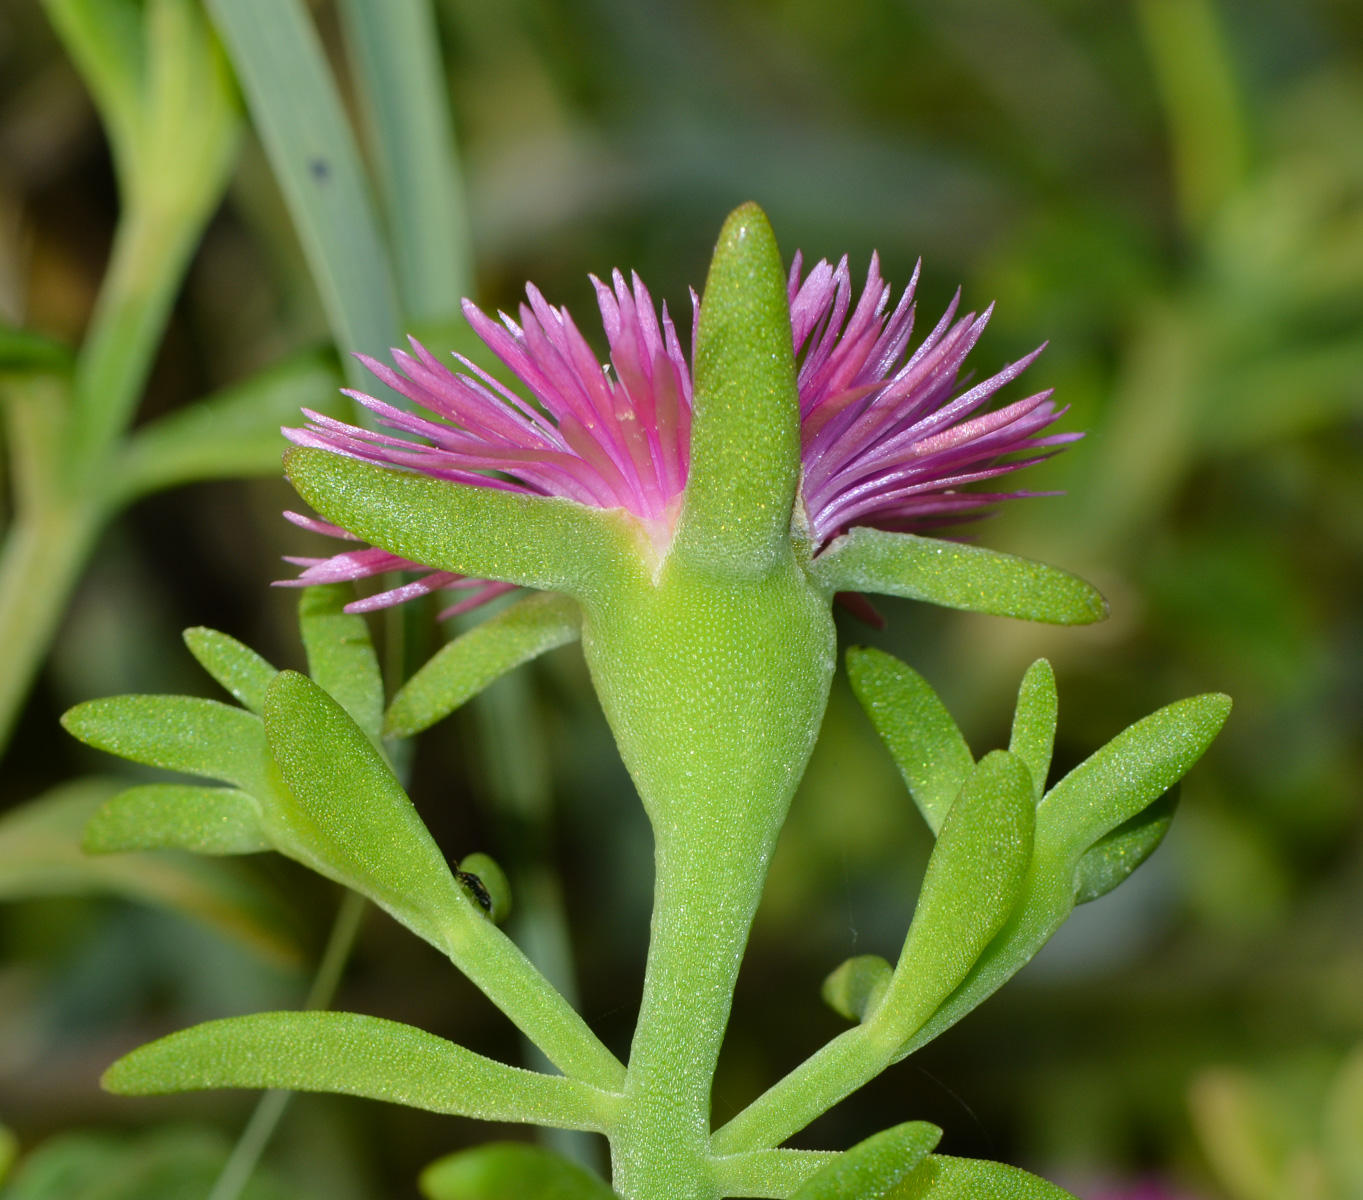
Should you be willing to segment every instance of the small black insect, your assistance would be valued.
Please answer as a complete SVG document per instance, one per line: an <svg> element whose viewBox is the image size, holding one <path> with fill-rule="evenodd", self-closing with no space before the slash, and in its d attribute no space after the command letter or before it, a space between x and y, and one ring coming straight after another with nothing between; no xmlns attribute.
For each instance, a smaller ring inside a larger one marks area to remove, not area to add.
<svg viewBox="0 0 1363 1200"><path fill-rule="evenodd" d="M470 892L475 900L485 912L490 914L493 906L492 898L479 876L470 872L461 871L456 869L454 873L456 877Z"/></svg>
<svg viewBox="0 0 1363 1200"><path fill-rule="evenodd" d="M330 166L326 159L318 157L311 160L309 164L309 170L314 179L320 182L324 181L329 177L330 171Z"/></svg>

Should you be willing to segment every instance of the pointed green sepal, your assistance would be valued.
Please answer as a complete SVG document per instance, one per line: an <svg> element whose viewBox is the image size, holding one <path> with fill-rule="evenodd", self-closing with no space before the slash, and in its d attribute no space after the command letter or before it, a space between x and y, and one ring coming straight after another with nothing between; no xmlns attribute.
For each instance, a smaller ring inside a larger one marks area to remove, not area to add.
<svg viewBox="0 0 1363 1200"><path fill-rule="evenodd" d="M914 800L934 835L938 832L975 762L961 731L927 681L905 663L879 650L854 646L847 651L847 670L854 692L890 752Z"/></svg>
<svg viewBox="0 0 1363 1200"><path fill-rule="evenodd" d="M1067 572L1032 561L970 545L914 535L858 527L834 541L812 564L811 570L828 592L851 591L895 595L961 610L1062 625L1083 625L1104 619L1108 612L1106 602L1093 586Z"/></svg>
<svg viewBox="0 0 1363 1200"><path fill-rule="evenodd" d="M614 1200L616 1194L598 1177L584 1168L545 1149L525 1143L507 1142L487 1144L452 1154L431 1164L421 1174L418 1185L427 1200Z"/></svg>
<svg viewBox="0 0 1363 1200"><path fill-rule="evenodd" d="M792 513L800 469L799 407L785 271L770 223L758 205L748 203L733 211L722 229L708 275L700 312L695 355L695 392L689 477L674 552L699 569L748 577L765 574L790 545Z"/></svg>
<svg viewBox="0 0 1363 1200"><path fill-rule="evenodd" d="M1020 758L997 750L984 757L965 782L942 827L927 868L909 932L892 981L871 1021L902 1041L913 1035L962 981L1018 905L1032 858L1035 812L1031 776Z"/></svg>
<svg viewBox="0 0 1363 1200"><path fill-rule="evenodd" d="M254 797L238 789L171 784L152 784L129 789L108 800L85 826L82 845L87 854L100 854L172 847L211 856L251 854L274 848L264 829L259 804Z"/></svg>
<svg viewBox="0 0 1363 1200"><path fill-rule="evenodd" d="M183 631L183 640L191 653L208 674L246 708L257 714L262 713L266 691L278 670L256 652L231 636L208 627L193 627Z"/></svg>
<svg viewBox="0 0 1363 1200"><path fill-rule="evenodd" d="M444 718L505 673L547 651L575 640L580 636L581 618L577 604L567 597L553 593L537 593L522 599L444 646L412 676L394 698L386 714L384 734L388 737L411 737Z"/></svg>
<svg viewBox="0 0 1363 1200"><path fill-rule="evenodd" d="M900 1194L898 1190L940 1141L942 1129L925 1122L909 1122L881 1132L853 1147L821 1170L792 1195L791 1200L879 1200Z"/></svg>
<svg viewBox="0 0 1363 1200"><path fill-rule="evenodd" d="M1035 795L1038 800L1045 794L1053 751L1058 713L1058 699L1054 673L1048 661L1040 658L1027 670L1020 687L1010 739L1009 751L1023 760L1032 775Z"/></svg>
<svg viewBox="0 0 1363 1200"><path fill-rule="evenodd" d="M156 1095L217 1088L271 1088L356 1095L436 1112L496 1121L511 1121L596 1131L606 1128L614 1097L562 1076L541 1074L501 1064L414 1027L369 1016L337 1012L273 1012L209 1022L152 1042L116 1061L100 1081L106 1090L121 1095Z"/></svg>
<svg viewBox="0 0 1363 1200"><path fill-rule="evenodd" d="M298 606L300 630L312 679L337 701L372 741L379 740L384 711L384 685L365 617L344 612L345 605L355 599L352 587L346 583L304 588Z"/></svg>
<svg viewBox="0 0 1363 1200"><path fill-rule="evenodd" d="M320 449L293 449L284 457L288 477L301 496L326 518L378 547L435 569L581 596L593 595L610 586L632 560L636 573L643 549L641 532L622 510L599 510L563 498L526 495L493 487L478 487L444 481L417 473L382 468Z"/></svg>

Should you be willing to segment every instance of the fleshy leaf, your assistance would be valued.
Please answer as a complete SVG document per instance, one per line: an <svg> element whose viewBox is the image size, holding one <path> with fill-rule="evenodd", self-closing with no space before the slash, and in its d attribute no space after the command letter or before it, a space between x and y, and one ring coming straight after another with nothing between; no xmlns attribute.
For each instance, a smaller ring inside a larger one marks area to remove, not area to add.
<svg viewBox="0 0 1363 1200"><path fill-rule="evenodd" d="M848 1020L862 1021L878 1007L890 984L894 969L886 960L876 955L863 955L847 959L825 979L821 991L822 998L836 1012Z"/></svg>
<svg viewBox="0 0 1363 1200"><path fill-rule="evenodd" d="M574 601L554 593L537 593L522 599L444 646L407 681L388 708L384 733L388 737L410 737L436 723L504 674L547 651L577 639L580 635L580 612Z"/></svg>
<svg viewBox="0 0 1363 1200"><path fill-rule="evenodd" d="M305 588L299 600L299 623L312 679L338 702L372 741L379 740L383 718L384 692L382 676L364 616L344 613L344 606L354 599L353 589L347 583Z"/></svg>
<svg viewBox="0 0 1363 1200"><path fill-rule="evenodd" d="M771 226L759 206L749 202L732 212L722 228L708 275L699 316L695 354L695 393L689 476L673 551L690 562L711 569L748 575L763 574L789 544L792 511L800 467L799 405L785 272Z"/></svg>
<svg viewBox="0 0 1363 1200"><path fill-rule="evenodd" d="M107 1090L122 1095L154 1095L215 1088L272 1088L357 1095L432 1111L489 1120L528 1122L566 1128L601 1130L611 1097L563 1076L541 1074L501 1064L414 1027L360 1014L318 1011L265 1013L205 1023L150 1043L115 1062L101 1080Z"/></svg>
<svg viewBox="0 0 1363 1200"><path fill-rule="evenodd" d="M284 459L289 478L302 497L323 516L374 545L434 569L580 595L609 587L632 559L637 565L637 531L621 513L594 509L564 498L526 495L504 490L448 482L420 474L386 469L321 450L293 448Z"/></svg>
<svg viewBox="0 0 1363 1200"><path fill-rule="evenodd" d="M444 857L387 764L357 725L332 697L309 678L287 670L276 677L266 700L265 729L271 751L290 791L314 829L315 851L349 884L369 896L425 939L437 945L447 945L449 928L473 915L473 902L456 883Z"/></svg>
<svg viewBox="0 0 1363 1200"><path fill-rule="evenodd" d="M95 813L85 828L82 845L89 855L152 849L173 848L208 855L238 855L270 850L273 845L263 830L259 805L251 795L235 789L166 784L153 784L129 789L110 799Z"/></svg>
<svg viewBox="0 0 1363 1200"><path fill-rule="evenodd" d="M1076 576L1053 567L971 545L908 534L858 527L835 540L812 564L812 572L829 592L852 591L895 595L962 610L1062 625L1088 624L1107 617L1107 604L1093 587Z"/></svg>
<svg viewBox="0 0 1363 1200"><path fill-rule="evenodd" d="M914 669L882 651L855 646L847 652L847 669L853 690L889 750L926 822L936 835L975 763L964 737L931 686Z"/></svg>
<svg viewBox="0 0 1363 1200"><path fill-rule="evenodd" d="M942 827L927 868L913 919L892 983L873 1019L907 1038L917 1031L965 976L1017 906L1032 857L1035 808L1030 774L1019 758L997 750L981 760L963 786Z"/></svg>
<svg viewBox="0 0 1363 1200"><path fill-rule="evenodd" d="M208 627L192 627L184 631L183 639L196 660L217 682L245 707L258 715L263 711L266 690L277 672L276 668L256 652L231 636Z"/></svg>
<svg viewBox="0 0 1363 1200"><path fill-rule="evenodd" d="M584 1168L545 1149L526 1143L506 1142L489 1144L452 1154L436 1161L423 1170L419 1180L420 1190L430 1200L613 1200L615 1193L596 1176Z"/></svg>
<svg viewBox="0 0 1363 1200"><path fill-rule="evenodd" d="M503 924L510 915L513 905L511 886L505 873L498 863L485 853L475 853L465 857L458 865L458 876L460 883L473 892L474 899L496 925Z"/></svg>
<svg viewBox="0 0 1363 1200"><path fill-rule="evenodd" d="M1033 779L1034 793L1038 800L1045 794L1054 745L1058 711L1058 701L1054 673L1048 661L1040 658L1027 671L1020 686L1011 735L1009 750L1026 764Z"/></svg>
<svg viewBox="0 0 1363 1200"><path fill-rule="evenodd" d="M1095 843L1138 814L1176 783L1204 753L1229 715L1231 700L1223 695L1209 694L1173 703L1132 726L1067 775L1037 806L1033 859L1023 902L963 983L905 1048L905 1054L928 1042L984 1000L1029 961L1067 918L1075 905L1080 860Z"/></svg>
<svg viewBox="0 0 1363 1200"><path fill-rule="evenodd" d="M248 875L230 865L167 852L92 856L82 850L82 834L88 821L119 787L115 781L92 779L67 784L0 816L0 901L50 895L109 894L170 910L200 921L245 944L268 959L294 965L301 957L287 918L276 900Z"/></svg>
<svg viewBox="0 0 1363 1200"><path fill-rule="evenodd" d="M716 1188L722 1196L789 1196L840 1156L837 1152L799 1150L777 1148L741 1152L720 1156L713 1160Z"/></svg>
<svg viewBox="0 0 1363 1200"><path fill-rule="evenodd" d="M900 1194L898 1189L939 1142L942 1135L941 1129L925 1122L909 1122L881 1132L853 1147L821 1170L792 1195L791 1200L876 1200Z"/></svg>
<svg viewBox="0 0 1363 1200"><path fill-rule="evenodd" d="M931 1154L895 1194L895 1200L1077 1200L1071 1194L1044 1179L1012 1166L994 1162Z"/></svg>
<svg viewBox="0 0 1363 1200"><path fill-rule="evenodd" d="M1076 904L1087 903L1104 895L1119 885L1158 848L1170 826L1178 803L1180 786L1176 784L1168 792L1099 840L1080 859L1077 877Z"/></svg>
<svg viewBox="0 0 1363 1200"><path fill-rule="evenodd" d="M129 695L99 699L77 705L62 716L62 724L72 735L91 746L142 764L228 782L256 795L265 789L267 751L261 718L239 708L211 700L183 696Z"/></svg>
<svg viewBox="0 0 1363 1200"><path fill-rule="evenodd" d="M279 427L296 420L301 407L340 417L348 407L338 391L341 379L331 356L310 352L264 370L248 380L172 412L137 429L122 452L122 458L112 475L123 503L160 490L202 480L270 475L278 473L280 457L288 447Z"/></svg>

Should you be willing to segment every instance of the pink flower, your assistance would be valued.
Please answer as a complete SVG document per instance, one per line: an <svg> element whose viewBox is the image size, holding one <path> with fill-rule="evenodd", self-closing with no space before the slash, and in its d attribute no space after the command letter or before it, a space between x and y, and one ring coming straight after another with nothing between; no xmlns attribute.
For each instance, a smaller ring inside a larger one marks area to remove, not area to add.
<svg viewBox="0 0 1363 1200"><path fill-rule="evenodd" d="M660 321L648 291L636 275L630 287L617 270L609 287L593 276L611 361L601 365L565 308L552 308L531 284L517 322L502 313L499 325L466 300L463 311L476 333L526 388L533 402L507 388L463 356L456 374L412 339L413 354L393 350L395 369L361 355L370 372L416 405L410 412L356 391L348 393L400 436L359 428L305 409L308 425L283 432L294 443L467 484L566 498L601 508L624 508L640 520L661 549L671 539L687 478L692 400L691 372L665 304ZM1032 363L1040 349L973 387L962 388L961 369L993 311L956 318L959 294L927 338L909 353L918 270L893 311L887 312L892 293L873 254L865 287L853 310L849 263L820 261L801 279L802 257L796 254L788 286L802 425L802 501L816 550L855 524L894 530L922 530L977 517L996 502L1036 493L961 491L963 487L1033 464L1082 435L1043 433L1062 414L1047 390L992 411L982 411L993 395ZM425 571L419 580L347 606L350 611L369 611L450 587L471 593L442 616L472 608L511 587L439 572L371 547L320 559L289 558L305 570L287 586L361 579L393 571ZM334 525L287 513L302 528L356 540Z"/></svg>

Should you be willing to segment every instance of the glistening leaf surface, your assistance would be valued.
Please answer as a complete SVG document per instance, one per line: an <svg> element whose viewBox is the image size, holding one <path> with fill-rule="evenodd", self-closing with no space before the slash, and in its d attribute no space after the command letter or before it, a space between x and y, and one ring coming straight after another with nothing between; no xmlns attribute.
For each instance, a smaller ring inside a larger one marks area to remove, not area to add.
<svg viewBox="0 0 1363 1200"><path fill-rule="evenodd" d="M235 789L166 784L153 784L129 789L108 800L91 818L85 828L82 844L88 854L105 854L138 850L172 848L212 856L249 854L273 848L263 828L259 804L253 796Z"/></svg>
<svg viewBox="0 0 1363 1200"><path fill-rule="evenodd" d="M830 592L851 591L895 595L962 610L1063 625L1089 624L1107 617L1107 605L1095 588L1076 576L1053 567L975 546L906 534L859 527L835 540L813 563L812 572Z"/></svg>
<svg viewBox="0 0 1363 1200"><path fill-rule="evenodd" d="M344 613L344 606L355 597L349 583L305 588L299 600L299 625L307 656L309 673L312 679L341 705L365 734L373 741L379 740L383 718L384 690L379 666L364 616Z"/></svg>
<svg viewBox="0 0 1363 1200"><path fill-rule="evenodd" d="M930 685L908 665L881 651L855 646L847 652L847 669L853 690L889 750L923 816L935 835L939 830L966 779L974 767L974 759L958 727Z"/></svg>
<svg viewBox="0 0 1363 1200"><path fill-rule="evenodd" d="M791 516L800 466L799 407L785 271L770 223L758 205L747 203L731 213L721 230L702 298L695 351L695 395L689 476L674 550L681 558L703 568L746 575L763 573L789 545Z"/></svg>
<svg viewBox="0 0 1363 1200"><path fill-rule="evenodd" d="M226 690L245 707L258 715L262 712L266 692L277 671L275 667L253 650L229 635L206 627L193 627L185 630L182 636L188 648L200 665Z"/></svg>
<svg viewBox="0 0 1363 1200"><path fill-rule="evenodd" d="M370 741L335 700L311 680L293 671L284 671L272 682L265 705L265 729L272 753L291 792L316 829L321 842L318 852L350 885L364 892L429 942L444 946L449 927L472 916L471 903L456 883L445 860L396 778Z"/></svg>
<svg viewBox="0 0 1363 1200"><path fill-rule="evenodd" d="M1071 1194L1043 1179L1020 1169L1000 1163L931 1154L894 1194L894 1200L1077 1200Z"/></svg>
<svg viewBox="0 0 1363 1200"><path fill-rule="evenodd" d="M614 1200L616 1194L596 1176L582 1167L538 1146L517 1142L488 1144L453 1154L434 1162L421 1173L419 1183L422 1193L430 1200Z"/></svg>
<svg viewBox="0 0 1363 1200"><path fill-rule="evenodd" d="M420 474L386 469L316 449L292 449L284 459L289 478L302 497L326 518L375 545L435 569L575 594L596 591L612 583L625 568L631 544L640 536L619 513L594 509L563 498L525 495L499 489L451 483Z"/></svg>
<svg viewBox="0 0 1363 1200"><path fill-rule="evenodd" d="M112 1065L101 1080L106 1090L125 1095L154 1095L215 1088L272 1088L357 1095L437 1112L489 1120L527 1122L567 1128L600 1129L604 1094L562 1076L545 1075L501 1064L414 1027L359 1014L332 1012L275 1012L208 1022L141 1047Z"/></svg>
<svg viewBox="0 0 1363 1200"><path fill-rule="evenodd" d="M793 1194L791 1200L877 1200L898 1195L899 1185L910 1176L941 1139L942 1129L925 1122L910 1122L886 1130L856 1145L825 1167Z"/></svg>
<svg viewBox="0 0 1363 1200"><path fill-rule="evenodd" d="M1058 699L1054 673L1047 659L1038 659L1027 671L1020 686L1010 740L1009 750L1024 762L1032 776L1035 796L1039 800L1045 793L1053 751L1058 713Z"/></svg>
<svg viewBox="0 0 1363 1200"><path fill-rule="evenodd" d="M385 722L385 737L408 737L430 727L512 669L555 647L579 638L581 621L578 606L568 598L552 593L541 593L524 598L444 646L408 680L389 706Z"/></svg>

